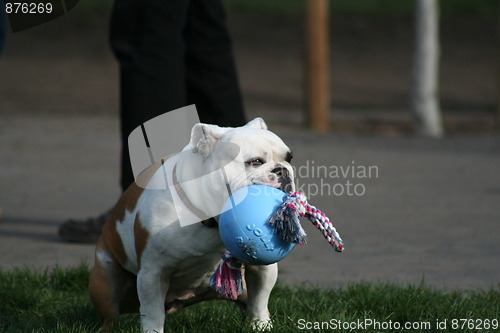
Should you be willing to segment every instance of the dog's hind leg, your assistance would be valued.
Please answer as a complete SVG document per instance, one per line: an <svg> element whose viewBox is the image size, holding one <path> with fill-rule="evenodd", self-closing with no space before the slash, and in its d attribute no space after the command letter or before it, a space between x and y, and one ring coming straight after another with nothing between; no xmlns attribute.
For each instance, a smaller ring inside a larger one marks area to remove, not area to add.
<svg viewBox="0 0 500 333"><path fill-rule="evenodd" d="M106 245L102 237L98 241L96 248L95 260L95 264L91 272L89 282L89 292L91 300L101 319L102 325L106 328L111 326L120 313L134 312L138 312L138 304L135 283L135 276L123 268L112 255Z"/></svg>

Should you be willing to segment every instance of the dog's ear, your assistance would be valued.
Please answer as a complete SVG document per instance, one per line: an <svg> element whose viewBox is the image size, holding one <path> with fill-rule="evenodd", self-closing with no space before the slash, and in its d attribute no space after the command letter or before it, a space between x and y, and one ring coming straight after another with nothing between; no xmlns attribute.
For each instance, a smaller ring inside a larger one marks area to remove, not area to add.
<svg viewBox="0 0 500 333"><path fill-rule="evenodd" d="M201 153L206 158L210 153L214 151L216 144L220 137L229 129L213 125L199 123L194 125L191 132L191 138L190 143L192 147L194 152Z"/></svg>
<svg viewBox="0 0 500 333"><path fill-rule="evenodd" d="M265 122L262 118L258 117L249 122L244 126L246 126L254 128L267 130L268 128Z"/></svg>

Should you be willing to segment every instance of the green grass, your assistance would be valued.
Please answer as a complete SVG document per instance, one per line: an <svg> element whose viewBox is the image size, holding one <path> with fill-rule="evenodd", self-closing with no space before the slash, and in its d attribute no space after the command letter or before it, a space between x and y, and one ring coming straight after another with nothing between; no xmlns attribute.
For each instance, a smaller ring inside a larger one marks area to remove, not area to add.
<svg viewBox="0 0 500 333"><path fill-rule="evenodd" d="M279 285L275 288L271 297L270 308L274 322L273 332L323 331L321 330L299 330L300 319L313 323L328 322L332 319L350 322L367 319L372 319L381 322L405 322L428 321L433 327L429 330L408 330L404 332L493 332L498 330L451 329L451 320L463 318L474 319L500 319L500 288L487 291L447 292L429 288L423 285L415 286L401 286L377 283L353 284L342 289L314 289ZM71 269L56 268L45 271L37 271L26 269L18 269L11 272L0 272L0 332L79 332L95 332L98 327L98 319L87 296L88 267L82 265ZM238 308L229 302L218 301L201 303L168 316L165 332L251 332L248 322L243 322ZM139 332L139 315L121 316L116 332ZM401 330L383 330L367 327L350 332L401 332ZM448 319L448 330L436 330L435 325L436 320ZM335 330L335 332L347 332L350 330Z"/></svg>

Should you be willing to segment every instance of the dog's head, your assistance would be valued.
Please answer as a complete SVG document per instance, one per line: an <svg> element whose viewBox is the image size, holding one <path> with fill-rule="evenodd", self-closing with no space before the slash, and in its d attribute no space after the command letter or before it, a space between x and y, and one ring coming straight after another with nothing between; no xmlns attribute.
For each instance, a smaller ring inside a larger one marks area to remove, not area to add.
<svg viewBox="0 0 500 333"><path fill-rule="evenodd" d="M294 173L290 164L292 153L285 143L275 134L268 130L264 120L260 118L256 118L242 127L226 128L214 125L198 124L193 127L191 138L190 149L201 156L204 164L204 168L207 172L223 168L225 172L225 182L234 190L253 184L263 184L278 188L287 193L295 191Z"/></svg>

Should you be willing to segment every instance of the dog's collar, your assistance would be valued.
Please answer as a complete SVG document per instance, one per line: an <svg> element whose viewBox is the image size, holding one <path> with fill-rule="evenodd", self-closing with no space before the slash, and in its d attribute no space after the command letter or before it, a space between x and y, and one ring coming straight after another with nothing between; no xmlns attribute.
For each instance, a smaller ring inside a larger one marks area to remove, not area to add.
<svg viewBox="0 0 500 333"><path fill-rule="evenodd" d="M200 219L202 224L207 227L211 228L218 227L217 220L213 217L209 217L202 211L191 202L185 192L182 188L177 179L176 169L177 163L173 166L172 174L172 178L173 184L176 190L177 194L185 206Z"/></svg>

